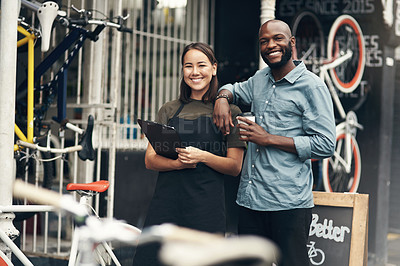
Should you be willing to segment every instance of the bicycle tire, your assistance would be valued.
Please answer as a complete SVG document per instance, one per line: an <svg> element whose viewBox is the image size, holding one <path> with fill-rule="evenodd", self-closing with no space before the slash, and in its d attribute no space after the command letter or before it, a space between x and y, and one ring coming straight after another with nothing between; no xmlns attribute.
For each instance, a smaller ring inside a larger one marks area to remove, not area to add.
<svg viewBox="0 0 400 266"><path fill-rule="evenodd" d="M316 74L320 73L319 72L319 66L323 58L325 58L325 42L324 35L321 24L318 18L315 14L310 11L302 11L293 19L292 28L292 32L296 39L296 49L297 58L294 59L298 59L304 62L308 69ZM310 48L311 44L315 44L315 49L311 51ZM308 52L311 52L310 56L306 56Z"/></svg>
<svg viewBox="0 0 400 266"><path fill-rule="evenodd" d="M332 60L336 54L342 55L348 50L352 50L353 56L347 61L333 69L330 69L330 73L335 86L344 93L350 93L356 89L360 83L365 69L365 44L362 31L357 21L352 16L346 15L340 15L334 22L330 30L328 37L327 51L328 53L328 60ZM335 43L337 40L339 44L339 51L335 51Z"/></svg>
<svg viewBox="0 0 400 266"><path fill-rule="evenodd" d="M323 160L323 177L324 187L326 192L348 192L353 193L357 192L360 180L361 174L361 160L360 151L356 140L353 135L351 139L352 150L351 173L346 173L343 165L339 163L335 159L335 155L329 158ZM336 144L336 151L343 159L344 150L345 132L344 131L337 133ZM336 163L336 167L334 168L331 166Z"/></svg>
<svg viewBox="0 0 400 266"><path fill-rule="evenodd" d="M314 257L313 257L309 257L310 261L312 265L322 265L324 263L325 259L325 255L321 249L315 249L315 253ZM317 258L315 261L314 258L315 257L317 257ZM319 254L321 255L318 255Z"/></svg>

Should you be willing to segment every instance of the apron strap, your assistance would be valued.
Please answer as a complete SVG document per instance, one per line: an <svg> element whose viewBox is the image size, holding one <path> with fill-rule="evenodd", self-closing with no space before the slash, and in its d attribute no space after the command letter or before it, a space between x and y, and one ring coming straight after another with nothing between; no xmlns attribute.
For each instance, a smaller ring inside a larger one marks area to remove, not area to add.
<svg viewBox="0 0 400 266"><path fill-rule="evenodd" d="M171 119L173 119L177 117L178 115L182 110L185 104L183 103L182 102L180 106L174 115Z"/></svg>

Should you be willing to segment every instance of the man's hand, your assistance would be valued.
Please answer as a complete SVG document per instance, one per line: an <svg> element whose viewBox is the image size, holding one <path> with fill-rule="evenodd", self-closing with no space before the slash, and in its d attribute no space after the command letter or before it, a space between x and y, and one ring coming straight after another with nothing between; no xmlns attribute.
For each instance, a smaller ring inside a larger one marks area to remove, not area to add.
<svg viewBox="0 0 400 266"><path fill-rule="evenodd" d="M233 120L232 122L231 112L228 100L224 98L221 98L216 100L214 107L213 117L213 121L219 129L225 135L229 134L230 132L230 127L234 127Z"/></svg>
<svg viewBox="0 0 400 266"><path fill-rule="evenodd" d="M258 145L264 146L266 145L266 141L271 134L270 134L259 125L252 121L243 117L239 116L238 115L237 119L246 123L247 124L239 123L238 123L237 127L241 129L243 129L239 131L240 136L240 140L253 142L254 143Z"/></svg>
<svg viewBox="0 0 400 266"><path fill-rule="evenodd" d="M275 135L271 134L259 125L252 121L243 117L238 116L237 119L247 123L247 125L242 123L238 123L237 127L243 130L239 130L240 140L252 142L260 146L272 146L287 152L297 154L297 151L294 142L293 138L289 137Z"/></svg>

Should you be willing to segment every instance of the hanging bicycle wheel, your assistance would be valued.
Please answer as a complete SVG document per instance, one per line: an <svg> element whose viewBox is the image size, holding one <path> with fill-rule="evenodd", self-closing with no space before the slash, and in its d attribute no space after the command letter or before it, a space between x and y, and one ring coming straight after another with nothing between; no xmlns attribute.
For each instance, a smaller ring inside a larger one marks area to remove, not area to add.
<svg viewBox="0 0 400 266"><path fill-rule="evenodd" d="M308 69L313 72L317 74L319 73L319 66L322 59L325 58L325 47L324 36L320 21L315 14L309 11L302 11L295 17L292 24L292 28L293 34L296 39L296 48L293 54L294 59L298 59L304 62Z"/></svg>
<svg viewBox="0 0 400 266"><path fill-rule="evenodd" d="M361 172L361 158L359 148L356 139L352 135L351 142L351 151L352 155L351 166L351 170L347 174L344 163L345 145L345 133L341 132L343 133L337 134L335 154L330 158L324 159L323 164L323 179L325 191L330 192L357 192L360 180Z"/></svg>
<svg viewBox="0 0 400 266"><path fill-rule="evenodd" d="M327 50L328 54L328 60L333 59L336 55L340 56L345 54L346 52L351 51L352 53L352 57L342 64L330 70L331 77L334 83L339 90L345 93L349 93L355 90L360 83L362 78L365 66L365 47L364 38L360 26L354 18L348 15L342 15L336 19L331 28L328 38ZM338 52L337 49L336 41L338 44Z"/></svg>

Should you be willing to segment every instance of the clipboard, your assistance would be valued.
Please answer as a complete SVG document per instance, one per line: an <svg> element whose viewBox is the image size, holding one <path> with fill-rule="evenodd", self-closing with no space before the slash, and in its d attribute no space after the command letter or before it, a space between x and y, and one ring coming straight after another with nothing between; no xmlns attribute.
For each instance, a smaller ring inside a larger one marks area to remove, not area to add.
<svg viewBox="0 0 400 266"><path fill-rule="evenodd" d="M147 120L138 119L138 123L141 127L142 131L146 136L148 140L157 154L171 159L178 159L178 154L174 149L181 146L181 140L177 132L174 127Z"/></svg>

